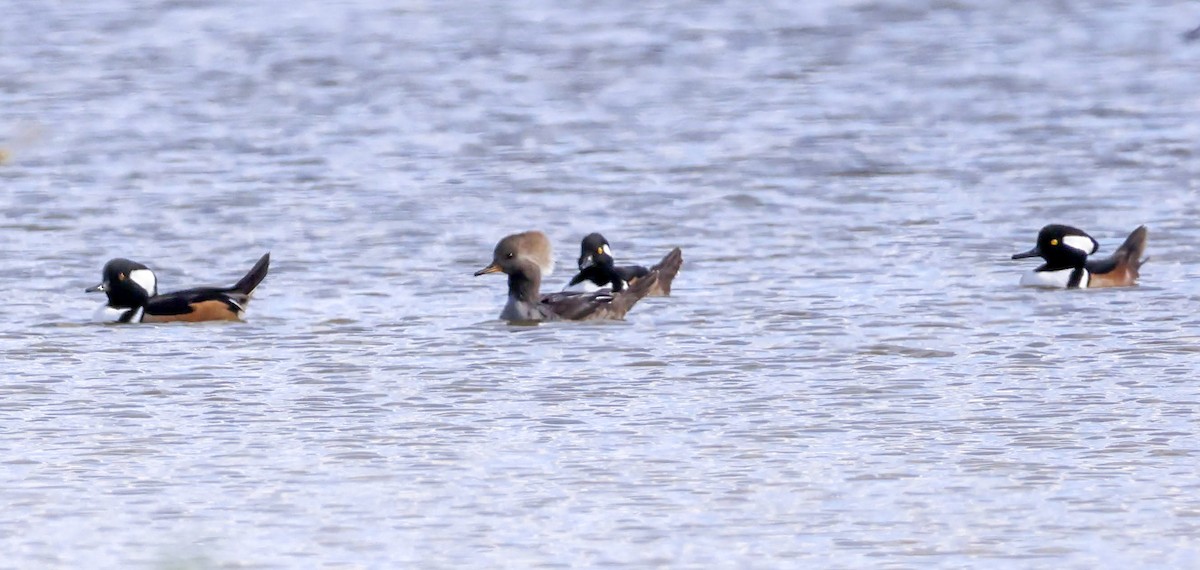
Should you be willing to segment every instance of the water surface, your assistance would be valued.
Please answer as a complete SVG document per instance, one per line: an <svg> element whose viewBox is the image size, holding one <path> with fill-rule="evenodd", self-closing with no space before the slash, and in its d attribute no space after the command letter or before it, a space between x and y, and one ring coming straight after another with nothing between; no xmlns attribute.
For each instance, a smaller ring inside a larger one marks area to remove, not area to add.
<svg viewBox="0 0 1200 570"><path fill-rule="evenodd" d="M863 568L996 567L1188 567L1200 554L1197 388L1200 134L1200 46L1180 37L1200 21L1200 7L1188 2L647 2L399 3L104 0L98 2L15 3L0 21L0 140L11 156L0 168L0 283L7 295L0 326L0 558L7 567L515 567ZM537 228L554 240L559 268L546 285L565 284L582 235L604 231L621 260L649 263L679 245L687 260L672 297L640 303L625 322L510 327L498 322L505 280L474 276L503 234ZM244 323L118 327L87 323L99 299L82 294L111 256L150 263L163 289L234 282L267 249L274 264ZM1051 221L1087 228L1109 253L1140 223L1150 226L1150 260L1137 289L1047 293L1015 287L1034 261L1010 262Z"/></svg>

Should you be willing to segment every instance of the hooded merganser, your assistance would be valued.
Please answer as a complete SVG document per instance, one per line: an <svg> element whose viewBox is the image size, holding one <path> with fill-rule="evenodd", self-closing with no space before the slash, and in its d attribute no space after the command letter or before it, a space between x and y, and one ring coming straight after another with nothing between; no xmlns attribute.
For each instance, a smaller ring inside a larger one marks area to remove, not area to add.
<svg viewBox="0 0 1200 570"><path fill-rule="evenodd" d="M569 281L568 288L584 282L589 282L599 287L610 286L614 292L620 292L627 286L653 272L657 272L657 283L651 289L647 296L669 296L672 283L682 263L682 254L679 248L673 249L657 264L649 268L636 265L616 266L612 254L611 246L605 237L599 233L591 233L583 238L581 245L581 254L578 261L579 272Z"/></svg>
<svg viewBox="0 0 1200 570"><path fill-rule="evenodd" d="M1147 230L1145 226L1138 226L1110 258L1095 260L1087 258L1099 249L1098 242L1080 229L1060 224L1053 224L1043 227L1039 233L1036 246L1028 251L1013 255L1012 260L1040 256L1046 263L1021 277L1020 285L1053 288L1086 288L1119 287L1136 285L1140 267L1148 260L1141 258L1146 246Z"/></svg>
<svg viewBox="0 0 1200 570"><path fill-rule="evenodd" d="M105 291L108 302L97 310L95 319L110 322L147 322L240 320L251 294L268 273L269 253L263 255L248 273L232 287L224 288L201 287L158 295L157 280L153 272L144 264L121 258L112 259L103 267L103 281L85 292Z"/></svg>
<svg viewBox="0 0 1200 570"><path fill-rule="evenodd" d="M499 318L512 322L532 322L561 320L621 319L636 302L646 295L657 281L657 273L651 273L640 279L634 284L617 293L605 289L594 292L564 292L541 295L539 289L542 276L550 274L553 268L550 242L543 233L535 230L506 236L495 246L492 264L474 273L478 276L490 273L503 272L508 275L508 300Z"/></svg>

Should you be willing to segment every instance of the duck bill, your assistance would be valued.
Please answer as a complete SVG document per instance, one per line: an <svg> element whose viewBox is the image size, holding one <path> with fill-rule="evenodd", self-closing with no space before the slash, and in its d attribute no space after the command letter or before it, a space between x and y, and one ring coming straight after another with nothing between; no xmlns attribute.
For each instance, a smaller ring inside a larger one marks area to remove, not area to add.
<svg viewBox="0 0 1200 570"><path fill-rule="evenodd" d="M589 254L581 257L578 261L578 269L582 270L586 269L594 264L593 256Z"/></svg>
<svg viewBox="0 0 1200 570"><path fill-rule="evenodd" d="M102 283L85 289L85 293L102 292L107 291L107 283Z"/></svg>
<svg viewBox="0 0 1200 570"><path fill-rule="evenodd" d="M1025 252L1014 254L1012 257L1013 260L1034 257L1040 257L1041 253L1038 247L1035 247Z"/></svg>
<svg viewBox="0 0 1200 570"><path fill-rule="evenodd" d="M474 276L480 276L486 274L501 272L502 270L500 266L495 263L492 263L486 267L474 273Z"/></svg>

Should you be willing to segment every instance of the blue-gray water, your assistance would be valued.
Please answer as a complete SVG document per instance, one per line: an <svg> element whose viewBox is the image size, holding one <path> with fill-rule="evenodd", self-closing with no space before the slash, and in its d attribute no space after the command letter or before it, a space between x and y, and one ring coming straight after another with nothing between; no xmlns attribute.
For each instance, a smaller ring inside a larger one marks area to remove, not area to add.
<svg viewBox="0 0 1200 570"><path fill-rule="evenodd" d="M0 567L77 568L671 567L675 568L1190 567L1200 555L1200 280L1200 45L1180 38L1200 22L1196 2L790 1L581 2L153 1L15 2L0 21L0 240L0 356ZM673 297L639 303L626 322L511 328L498 322L505 279L473 276L505 233L537 228L553 238L560 270L546 283L561 287L585 232L605 231L620 260L650 262L679 245L687 258ZM267 249L275 261L243 324L104 326L87 322L100 299L83 294L109 257L132 257L156 268L163 289L234 282ZM1139 223L1150 226L1149 261L1138 289L1046 293L1015 287L1034 260L1010 261L1050 221L1087 228L1109 253Z"/></svg>

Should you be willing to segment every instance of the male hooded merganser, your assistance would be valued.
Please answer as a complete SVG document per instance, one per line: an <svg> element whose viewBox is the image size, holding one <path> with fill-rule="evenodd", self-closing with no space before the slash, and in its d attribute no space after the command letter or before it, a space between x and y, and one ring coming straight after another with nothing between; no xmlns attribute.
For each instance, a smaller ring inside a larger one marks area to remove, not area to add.
<svg viewBox="0 0 1200 570"><path fill-rule="evenodd" d="M84 290L88 292L103 291L107 296L107 303L96 312L96 319L108 322L146 322L239 320L251 294L268 273L269 253L263 255L249 272L232 287L224 288L201 287L158 295L157 280L153 272L143 264L122 258L112 259L103 266L103 283Z"/></svg>
<svg viewBox="0 0 1200 570"><path fill-rule="evenodd" d="M1087 259L1089 255L1094 254L1099 248L1098 242L1082 230L1066 225L1053 224L1043 227L1039 233L1036 246L1028 251L1013 255L1012 259L1042 257L1045 263L1022 277L1020 284L1024 286L1055 288L1089 288L1134 286L1139 276L1139 269L1146 260L1141 258L1146 246L1147 230L1143 225L1134 230L1111 257L1098 260Z"/></svg>
<svg viewBox="0 0 1200 570"><path fill-rule="evenodd" d="M627 286L653 272L657 272L657 283L651 289L647 296L669 296L672 283L682 263L682 254L679 248L673 249L657 264L649 268L637 265L623 266L616 266L610 245L606 238L599 233L592 233L583 238L581 245L581 254L578 261L579 273L570 280L568 287L587 281L599 287L610 286L614 292L620 292Z"/></svg>
<svg viewBox="0 0 1200 570"><path fill-rule="evenodd" d="M563 292L540 295L539 289L542 276L550 274L553 268L551 248L548 238L537 230L506 236L495 246L492 264L476 272L475 276L504 271L508 276L508 301L499 318L512 322L531 322L561 320L622 319L628 310L650 291L657 280L657 274L652 272L617 294L605 289L594 292Z"/></svg>

